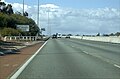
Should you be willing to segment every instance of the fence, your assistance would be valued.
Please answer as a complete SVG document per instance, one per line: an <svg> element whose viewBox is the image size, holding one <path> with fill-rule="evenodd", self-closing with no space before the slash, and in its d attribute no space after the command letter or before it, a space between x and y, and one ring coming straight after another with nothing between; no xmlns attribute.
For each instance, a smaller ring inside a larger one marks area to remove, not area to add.
<svg viewBox="0 0 120 79"><path fill-rule="evenodd" d="M36 41L38 37L39 36L5 36L5 37L1 39L4 41Z"/></svg>

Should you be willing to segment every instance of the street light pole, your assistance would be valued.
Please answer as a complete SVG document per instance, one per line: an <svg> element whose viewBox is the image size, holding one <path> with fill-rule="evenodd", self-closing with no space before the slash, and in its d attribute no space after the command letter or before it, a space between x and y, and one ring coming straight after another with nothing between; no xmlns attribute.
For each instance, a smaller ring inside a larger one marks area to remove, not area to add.
<svg viewBox="0 0 120 79"><path fill-rule="evenodd" d="M47 26L48 35L51 36L52 32L52 28L50 24L51 24L50 21L50 12L57 12L55 11L51 11L49 10L53 8L47 7L48 9L47 10L48 22L48 28Z"/></svg>
<svg viewBox="0 0 120 79"><path fill-rule="evenodd" d="M40 29L41 32L41 29L39 25L39 0L38 1L38 9L37 20L37 24Z"/></svg>
<svg viewBox="0 0 120 79"><path fill-rule="evenodd" d="M48 12L48 30L47 28L48 32L49 37L50 35L50 27L49 23L50 25L49 18L49 9Z"/></svg>
<svg viewBox="0 0 120 79"><path fill-rule="evenodd" d="M50 18L50 8L49 6L47 11L48 23L48 28L47 26L48 35L51 36L51 31Z"/></svg>
<svg viewBox="0 0 120 79"><path fill-rule="evenodd" d="M24 0L23 1L23 17L24 15Z"/></svg>

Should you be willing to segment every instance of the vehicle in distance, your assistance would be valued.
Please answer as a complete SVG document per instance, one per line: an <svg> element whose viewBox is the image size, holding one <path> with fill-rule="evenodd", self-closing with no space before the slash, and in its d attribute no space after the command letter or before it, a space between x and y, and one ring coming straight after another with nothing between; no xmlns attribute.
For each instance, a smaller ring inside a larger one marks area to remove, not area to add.
<svg viewBox="0 0 120 79"><path fill-rule="evenodd" d="M64 38L69 38L70 40L70 35L68 35Z"/></svg>
<svg viewBox="0 0 120 79"><path fill-rule="evenodd" d="M52 37L53 40L54 38L57 39L57 35L55 34L53 34Z"/></svg>
<svg viewBox="0 0 120 79"><path fill-rule="evenodd" d="M6 55L2 52L0 52L0 56L3 56Z"/></svg>
<svg viewBox="0 0 120 79"><path fill-rule="evenodd" d="M60 33L59 35L58 33L57 38L61 38L62 37Z"/></svg>

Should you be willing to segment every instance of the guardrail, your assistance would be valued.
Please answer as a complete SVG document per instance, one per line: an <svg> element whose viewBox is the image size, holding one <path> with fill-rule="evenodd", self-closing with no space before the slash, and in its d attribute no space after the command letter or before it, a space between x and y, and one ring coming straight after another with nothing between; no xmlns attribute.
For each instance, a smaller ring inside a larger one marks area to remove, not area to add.
<svg viewBox="0 0 120 79"><path fill-rule="evenodd" d="M83 36L71 36L71 38L81 39L88 40L98 41L107 42L116 43L120 43L120 36L97 36L93 37Z"/></svg>

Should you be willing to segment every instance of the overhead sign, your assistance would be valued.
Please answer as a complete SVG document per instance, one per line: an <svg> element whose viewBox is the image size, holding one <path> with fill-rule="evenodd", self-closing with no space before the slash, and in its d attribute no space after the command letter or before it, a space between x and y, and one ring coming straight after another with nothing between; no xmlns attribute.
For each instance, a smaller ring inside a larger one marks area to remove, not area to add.
<svg viewBox="0 0 120 79"><path fill-rule="evenodd" d="M22 31L29 31L29 25L17 25L17 29L21 30Z"/></svg>

